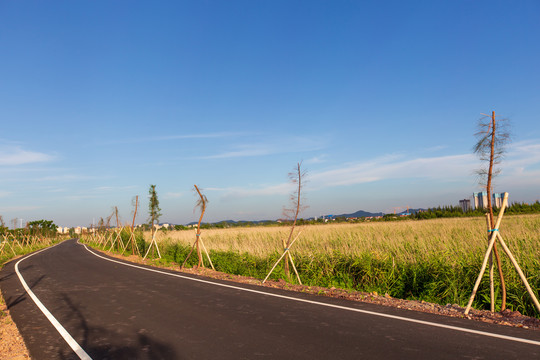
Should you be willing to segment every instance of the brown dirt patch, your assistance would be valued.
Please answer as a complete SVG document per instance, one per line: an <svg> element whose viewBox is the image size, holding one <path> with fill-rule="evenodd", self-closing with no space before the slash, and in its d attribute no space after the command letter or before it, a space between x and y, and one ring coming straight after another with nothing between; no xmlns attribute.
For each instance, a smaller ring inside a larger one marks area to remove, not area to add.
<svg viewBox="0 0 540 360"><path fill-rule="evenodd" d="M2 295L0 294L0 359L13 360L30 359L29 353L23 340L17 328L10 315Z"/></svg>

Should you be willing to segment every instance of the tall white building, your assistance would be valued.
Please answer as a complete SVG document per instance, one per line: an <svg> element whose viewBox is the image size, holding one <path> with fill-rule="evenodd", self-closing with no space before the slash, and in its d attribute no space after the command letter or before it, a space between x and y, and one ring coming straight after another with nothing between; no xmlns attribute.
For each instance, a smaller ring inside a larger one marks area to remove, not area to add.
<svg viewBox="0 0 540 360"><path fill-rule="evenodd" d="M493 197L492 204L493 207L499 208L502 206L502 202L504 197L504 193L494 193L492 197Z"/></svg>
<svg viewBox="0 0 540 360"><path fill-rule="evenodd" d="M472 203L473 209L482 209L486 207L487 207L488 202L487 197L487 192L483 192L473 193L473 199Z"/></svg>
<svg viewBox="0 0 540 360"><path fill-rule="evenodd" d="M473 193L472 205L473 209L480 209L487 208L488 202L487 192L483 192ZM495 208L500 208L502 205L503 198L505 193L493 193L492 196L492 206ZM460 204L461 206L461 202L460 200Z"/></svg>

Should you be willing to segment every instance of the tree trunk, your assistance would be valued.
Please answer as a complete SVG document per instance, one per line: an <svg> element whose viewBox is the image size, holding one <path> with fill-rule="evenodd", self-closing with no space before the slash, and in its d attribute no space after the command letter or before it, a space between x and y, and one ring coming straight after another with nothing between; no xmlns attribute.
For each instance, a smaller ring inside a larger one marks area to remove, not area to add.
<svg viewBox="0 0 540 360"><path fill-rule="evenodd" d="M487 196L489 215L491 224L494 224L494 220L492 204L491 197L491 188L493 167L494 163L495 140L496 128L495 113L493 110L492 114L491 125L491 147L489 168L488 173L487 186ZM506 306L506 289L503 272L502 271L501 262L497 248L497 244L494 242L493 250L496 259L498 270L499 275L501 283L502 293L502 298L501 311L505 310ZM488 233L488 243L492 233Z"/></svg>
<svg viewBox="0 0 540 360"><path fill-rule="evenodd" d="M297 176L298 183L296 203L296 207L294 219L289 236L285 244L284 249L285 250L290 247L294 230L296 225L298 214L299 216L301 201L301 196L302 176L301 172L300 163L297 163ZM284 259L284 272L288 280L290 279L289 257L286 256Z"/></svg>

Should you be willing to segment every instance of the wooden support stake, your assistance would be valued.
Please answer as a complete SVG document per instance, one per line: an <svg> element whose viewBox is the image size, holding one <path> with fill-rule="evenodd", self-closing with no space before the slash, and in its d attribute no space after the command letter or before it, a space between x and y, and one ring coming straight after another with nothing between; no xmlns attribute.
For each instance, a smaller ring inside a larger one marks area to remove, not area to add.
<svg viewBox="0 0 540 360"><path fill-rule="evenodd" d="M496 235L498 238L501 245L508 256L519 275L534 303L538 311L539 313L540 311L540 304L537 299L528 282L526 278L514 257L502 238L502 237L498 231L496 231Z"/></svg>
<svg viewBox="0 0 540 360"><path fill-rule="evenodd" d="M494 282L494 269L493 256L493 252L491 252L489 258L489 271L490 293L490 306L491 312L495 312L495 303ZM488 232L492 229L491 224L489 213L485 213L486 217L487 227Z"/></svg>
<svg viewBox="0 0 540 360"><path fill-rule="evenodd" d="M143 256L143 260L147 257L149 252L153 244L156 248L158 253L158 256L161 260L161 256L160 253L159 248L155 239L155 238L157 231L155 231L152 236L152 239L149 247L144 257Z"/></svg>
<svg viewBox="0 0 540 360"><path fill-rule="evenodd" d="M191 254L192 254L197 242L197 240L195 240L193 244L191 249L186 258L180 267L181 268L183 268L189 258L190 258Z"/></svg>
<svg viewBox="0 0 540 360"><path fill-rule="evenodd" d="M118 244L118 247L119 249L122 243L121 238L121 232L123 228L123 227L118 230L118 228L115 228L114 233L114 241L113 241L110 249L109 250L109 251L113 250L115 245Z"/></svg>
<svg viewBox="0 0 540 360"><path fill-rule="evenodd" d="M215 271L215 269L208 252L202 240L202 237L199 236L199 240L203 249L204 250L206 254L210 264L213 270Z"/></svg>
<svg viewBox="0 0 540 360"><path fill-rule="evenodd" d="M281 256L276 262L268 274L262 282L263 283L265 283L268 278L274 270L278 264L289 251L292 246L294 243L299 237L302 232L302 230L301 230L290 244L288 248L286 248Z"/></svg>
<svg viewBox="0 0 540 360"><path fill-rule="evenodd" d="M14 256L16 255L16 251L15 250L11 244L9 240L9 236L3 235L4 240L3 245L4 243L3 247L5 247L5 244L7 244L11 250Z"/></svg>
<svg viewBox="0 0 540 360"><path fill-rule="evenodd" d="M290 252L288 252L288 256L290 260L294 271L297 277L299 284L302 285L302 283L299 276L298 272L293 260L292 256Z"/></svg>

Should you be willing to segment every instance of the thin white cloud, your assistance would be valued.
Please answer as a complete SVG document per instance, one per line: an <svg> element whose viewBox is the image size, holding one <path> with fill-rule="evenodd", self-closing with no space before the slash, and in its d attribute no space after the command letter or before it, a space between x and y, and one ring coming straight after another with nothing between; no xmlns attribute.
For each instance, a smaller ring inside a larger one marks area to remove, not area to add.
<svg viewBox="0 0 540 360"><path fill-rule="evenodd" d="M306 160L305 159L304 164L310 165L308 164L317 164L326 162L328 157L328 156L324 154L319 156L317 156Z"/></svg>
<svg viewBox="0 0 540 360"><path fill-rule="evenodd" d="M500 176L494 180L502 187L532 187L539 188L540 180L540 140L528 140L515 143L510 145L506 155L498 167L502 170Z"/></svg>
<svg viewBox="0 0 540 360"><path fill-rule="evenodd" d="M41 206L8 206L4 207L0 207L0 212L15 212L26 211L30 211L42 208Z"/></svg>
<svg viewBox="0 0 540 360"><path fill-rule="evenodd" d="M427 158L408 159L402 155L390 154L367 162L343 164L339 167L329 170L309 173L306 179L308 188L318 190L329 187L353 185L390 179L411 178L451 179L464 178L471 175L475 167L476 158L472 154ZM233 187L225 188L206 188L207 191L222 192L221 200L227 200L258 196L289 195L293 189L293 185L288 182L278 184L268 185L252 188Z"/></svg>
<svg viewBox="0 0 540 360"><path fill-rule="evenodd" d="M117 192L131 190L138 188L134 185L127 185L125 186L101 186L91 189L92 192L99 193L104 193Z"/></svg>
<svg viewBox="0 0 540 360"><path fill-rule="evenodd" d="M8 196L12 194L11 192L5 191L0 191L0 198L3 198Z"/></svg>
<svg viewBox="0 0 540 360"><path fill-rule="evenodd" d="M95 195L71 195L66 197L66 199L73 201L77 201L96 198L98 197Z"/></svg>
<svg viewBox="0 0 540 360"><path fill-rule="evenodd" d="M312 187L318 189L335 186L351 185L389 179L412 178L450 179L461 178L469 175L474 171L476 158L471 154L424 158L409 159L401 157L391 156L381 157L370 161L344 165L338 168L332 169L311 174L309 178Z"/></svg>
<svg viewBox="0 0 540 360"><path fill-rule="evenodd" d="M481 167L482 163L475 154L450 155L435 157L420 157L411 159L403 155L394 154L377 158L373 160L350 164L345 164L336 168L309 174L310 187L317 189L335 186L351 185L390 179L419 178L432 179L442 181L451 181L469 179L474 175L475 171ZM539 183L540 163L540 141L530 140L513 144L508 149L508 154L501 164L502 171L501 176L506 184L516 184L531 185Z"/></svg>
<svg viewBox="0 0 540 360"><path fill-rule="evenodd" d="M536 165L540 165L540 140L533 141L532 139L527 141L523 141L513 144L509 146L506 155L502 160L501 167L507 167L516 168L532 166Z"/></svg>
<svg viewBox="0 0 540 360"><path fill-rule="evenodd" d="M263 156L271 154L274 152L272 149L264 145L246 145L239 147L240 149L234 151L230 151L208 156L204 156L200 159L222 159L227 158L248 157Z"/></svg>
<svg viewBox="0 0 540 360"><path fill-rule="evenodd" d="M392 154L384 155L368 161L342 164L331 169L316 172L309 171L307 178L307 190L320 190L326 188L338 186L344 186L395 179L410 179L414 178L427 179L442 183L453 181L472 181L475 172L482 164L475 154L465 154L451 155L432 157L422 157L410 158L403 154ZM540 176L540 142L529 141L516 144L509 148L508 157L502 165L504 170L501 176L501 183L514 186L522 185L527 186L538 185ZM233 187L221 188L215 187L205 188L206 191L212 191L222 193L221 200L229 200L260 196L270 196L290 194L293 189L293 185L287 182L278 184L262 185L258 187Z"/></svg>
<svg viewBox="0 0 540 360"><path fill-rule="evenodd" d="M425 151L430 152L434 152L446 149L449 147L446 145L439 145L437 146L430 147L425 149Z"/></svg>
<svg viewBox="0 0 540 360"><path fill-rule="evenodd" d="M238 199L259 196L266 196L283 195L291 193L294 187L291 183L280 183L282 184L270 185L264 185L259 187L251 188L234 187L224 188L206 188L205 191L214 191L223 193L219 199L224 200Z"/></svg>
<svg viewBox="0 0 540 360"><path fill-rule="evenodd" d="M107 196L112 193L116 194L122 192L130 191L139 188L134 185L128 185L126 186L102 186L91 188L86 191L76 194L72 194L66 197L66 199L71 200L82 200L87 199L98 198L103 196Z"/></svg>
<svg viewBox="0 0 540 360"><path fill-rule="evenodd" d="M100 177L94 176L82 175L68 174L65 174L61 175L55 175L45 176L33 179L34 181L39 182L71 182L78 181L93 180L100 179Z"/></svg>
<svg viewBox="0 0 540 360"><path fill-rule="evenodd" d="M182 197L185 194L181 192L168 192L164 194L164 199L174 199Z"/></svg>
<svg viewBox="0 0 540 360"><path fill-rule="evenodd" d="M49 162L54 160L54 156L39 152L25 150L18 146L2 146L0 149L0 165L4 165L12 166L28 164L33 163L38 163Z"/></svg>
<svg viewBox="0 0 540 360"><path fill-rule="evenodd" d="M203 139L229 138L232 137L246 136L250 133L242 132L217 132L215 133L210 133L188 134L171 135L163 136L152 136L145 138L139 138L123 139L117 140L117 139L105 142L106 145L120 144L143 143L176 140Z"/></svg>
<svg viewBox="0 0 540 360"><path fill-rule="evenodd" d="M237 145L232 149L211 155L198 157L201 159L219 159L245 157L249 157L264 156L276 154L291 153L306 152L324 149L326 140L314 137L286 136L288 137L272 138L264 138L257 142L252 141L249 143Z"/></svg>

